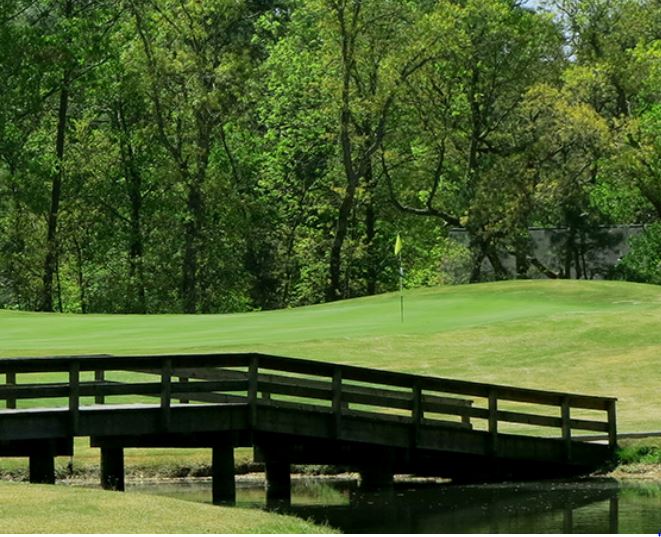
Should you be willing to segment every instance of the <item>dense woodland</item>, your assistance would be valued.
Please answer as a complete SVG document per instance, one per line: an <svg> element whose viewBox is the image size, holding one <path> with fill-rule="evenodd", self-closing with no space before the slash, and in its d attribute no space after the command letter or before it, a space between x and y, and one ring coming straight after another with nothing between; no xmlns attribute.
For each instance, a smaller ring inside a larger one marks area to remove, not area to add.
<svg viewBox="0 0 661 537"><path fill-rule="evenodd" d="M661 284L661 5L658 0L556 0L533 6L514 0L0 0L0 307L48 311L93 312L218 312L285 307L376 293L397 288L398 261L393 254L394 235L401 232L407 286L532 276L585 278L584 253L600 246L599 225L646 223L646 230L610 276ZM559 273L534 258L528 229L533 225L566 228ZM449 228L463 227L470 237L469 248L448 240ZM503 266L497 252L509 252L517 261L514 273Z"/></svg>

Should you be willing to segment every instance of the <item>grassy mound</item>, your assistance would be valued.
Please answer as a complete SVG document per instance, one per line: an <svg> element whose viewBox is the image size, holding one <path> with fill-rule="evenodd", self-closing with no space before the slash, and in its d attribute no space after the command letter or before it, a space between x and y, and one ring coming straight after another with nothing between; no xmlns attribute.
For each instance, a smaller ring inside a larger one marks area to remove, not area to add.
<svg viewBox="0 0 661 537"><path fill-rule="evenodd" d="M661 287L618 282L588 281L512 281L477 285L415 290L406 293L406 322L400 323L398 294L389 294L291 310L225 315L164 315L142 316L116 315L66 315L1 311L0 316L0 356L27 356L78 353L132 354L250 350L480 381L619 397L618 418L620 431L661 430L661 398L657 397L661 366Z"/></svg>
<svg viewBox="0 0 661 537"><path fill-rule="evenodd" d="M331 533L330 529L293 517L269 513L253 509L229 508L148 495L118 493L60 486L44 486L9 483L0 483L0 517L3 533L239 533Z"/></svg>

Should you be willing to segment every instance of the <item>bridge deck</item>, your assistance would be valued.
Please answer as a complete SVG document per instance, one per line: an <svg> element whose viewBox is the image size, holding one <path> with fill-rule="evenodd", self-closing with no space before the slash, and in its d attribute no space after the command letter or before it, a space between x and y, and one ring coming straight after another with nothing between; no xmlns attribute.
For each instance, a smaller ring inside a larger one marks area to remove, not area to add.
<svg viewBox="0 0 661 537"><path fill-rule="evenodd" d="M616 440L615 399L469 382L257 354L112 357L104 356L8 359L0 360L0 372L5 374L6 383L0 386L0 397L8 407L0 411L0 455L31 454L36 442L51 441L57 452L68 452L73 436L91 437L93 444L107 449L145 445L255 446L263 457L294 463L308 463L386 466L392 471L470 479L485 479L497 469L501 477L534 477L585 472L599 466L611 456ZM608 436L608 446L574 439L576 429L598 432Z"/></svg>

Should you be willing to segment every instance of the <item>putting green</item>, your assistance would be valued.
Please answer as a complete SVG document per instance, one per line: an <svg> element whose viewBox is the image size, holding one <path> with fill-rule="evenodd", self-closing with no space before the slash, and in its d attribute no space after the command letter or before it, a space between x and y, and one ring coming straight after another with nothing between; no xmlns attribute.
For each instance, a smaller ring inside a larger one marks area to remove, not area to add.
<svg viewBox="0 0 661 537"><path fill-rule="evenodd" d="M618 418L620 431L661 430L661 398L658 394L661 377L661 287L618 282L590 281L511 281L507 282L406 291L404 324L400 322L399 295L394 293L296 309L226 315L152 315L148 316L51 314L0 311L0 356L8 357L95 353L134 354L196 352L258 351L471 380L619 397Z"/></svg>

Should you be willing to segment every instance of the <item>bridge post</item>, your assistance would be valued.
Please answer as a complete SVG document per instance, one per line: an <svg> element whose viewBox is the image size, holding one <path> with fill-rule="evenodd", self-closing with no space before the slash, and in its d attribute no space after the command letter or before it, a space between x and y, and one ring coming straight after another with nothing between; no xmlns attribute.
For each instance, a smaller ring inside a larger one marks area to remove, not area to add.
<svg viewBox="0 0 661 537"><path fill-rule="evenodd" d="M567 461L571 460L571 422L569 398L563 396L561 409L562 437L564 442L565 448L565 454Z"/></svg>
<svg viewBox="0 0 661 537"><path fill-rule="evenodd" d="M333 431L335 438L340 438L341 436L342 402L342 371L339 367L335 367L333 374L332 387L332 400L333 424Z"/></svg>
<svg viewBox="0 0 661 537"><path fill-rule="evenodd" d="M125 480L124 459L123 448L119 447L101 447L101 485L104 490L108 490L125 491Z"/></svg>
<svg viewBox="0 0 661 537"><path fill-rule="evenodd" d="M6 383L8 386L12 386L16 385L16 372L6 372ZM6 409L16 409L16 398L6 398Z"/></svg>
<svg viewBox="0 0 661 537"><path fill-rule="evenodd" d="M489 390L488 401L488 430L490 434L490 444L489 449L493 455L497 455L498 449L497 441L498 439L498 395L495 387L493 387Z"/></svg>
<svg viewBox="0 0 661 537"><path fill-rule="evenodd" d="M235 469L234 466L234 449L231 443L217 445L212 447L212 502L214 505L225 504L234 504L236 500Z"/></svg>
<svg viewBox="0 0 661 537"><path fill-rule="evenodd" d="M617 436L616 413L616 402L617 401L613 400L608 402L607 414L608 418L608 429L609 447L614 451L617 446Z"/></svg>
<svg viewBox="0 0 661 537"><path fill-rule="evenodd" d="M265 460L266 496L267 506L273 507L274 506L289 505L291 502L291 469L289 461L283 458L271 458L267 455Z"/></svg>
<svg viewBox="0 0 661 537"><path fill-rule="evenodd" d="M172 359L169 357L165 357L162 362L161 367L161 391L160 395L161 403L161 426L164 431L168 431L170 427L171 413L171 396L172 390L171 386L172 378Z"/></svg>
<svg viewBox="0 0 661 537"><path fill-rule="evenodd" d="M53 444L49 441L41 441L38 446L33 449L29 456L29 477L30 483L39 484L55 484L55 452Z"/></svg>
<svg viewBox="0 0 661 537"><path fill-rule="evenodd" d="M96 383L100 384L105 382L105 371L102 369L98 369L94 371L94 379ZM96 394L95 397L95 404L105 404L105 395Z"/></svg>

